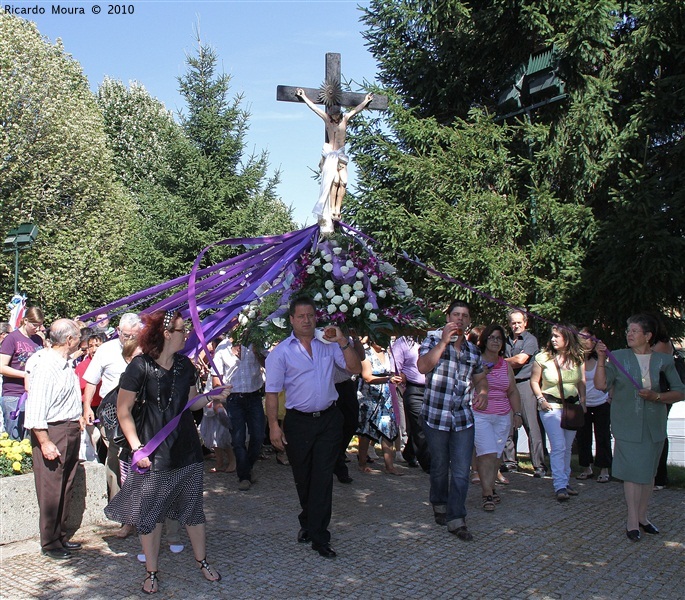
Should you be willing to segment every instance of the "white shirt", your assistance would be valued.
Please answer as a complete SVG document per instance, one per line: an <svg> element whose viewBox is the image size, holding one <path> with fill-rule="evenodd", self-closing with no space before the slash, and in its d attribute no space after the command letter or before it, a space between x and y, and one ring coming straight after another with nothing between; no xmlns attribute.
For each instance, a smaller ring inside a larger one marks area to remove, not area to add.
<svg viewBox="0 0 685 600"><path fill-rule="evenodd" d="M90 363L82 378L87 382L96 385L101 382L100 395L103 398L118 385L121 374L125 371L127 365L122 355L123 346L119 339L115 339L104 343L97 349Z"/></svg>
<svg viewBox="0 0 685 600"><path fill-rule="evenodd" d="M25 407L25 429L48 429L48 423L67 421L78 421L82 412L81 394L78 378L69 362L56 351L46 349L32 356L32 364L27 363L27 371L30 366L29 391Z"/></svg>
<svg viewBox="0 0 685 600"><path fill-rule="evenodd" d="M255 354L251 348L241 346L241 356L239 360L232 352L232 343L225 339L217 348L213 360L219 373L221 373L224 384L233 384L232 393L250 393L258 391L264 384L263 372Z"/></svg>

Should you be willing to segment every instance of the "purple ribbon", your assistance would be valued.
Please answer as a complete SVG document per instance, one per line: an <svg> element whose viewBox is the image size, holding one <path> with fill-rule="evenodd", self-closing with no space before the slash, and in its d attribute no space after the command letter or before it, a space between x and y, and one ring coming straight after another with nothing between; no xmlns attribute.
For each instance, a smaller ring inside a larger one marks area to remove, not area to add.
<svg viewBox="0 0 685 600"><path fill-rule="evenodd" d="M19 398L16 409L9 414L11 420L16 420L18 417L24 405L27 398L27 392L24 392Z"/></svg>

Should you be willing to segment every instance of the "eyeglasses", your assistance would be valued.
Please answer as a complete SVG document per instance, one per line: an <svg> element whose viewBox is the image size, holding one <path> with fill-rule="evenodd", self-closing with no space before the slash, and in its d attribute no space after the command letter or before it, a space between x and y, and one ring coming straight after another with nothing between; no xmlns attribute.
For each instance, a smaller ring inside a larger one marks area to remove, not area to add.
<svg viewBox="0 0 685 600"><path fill-rule="evenodd" d="M188 326L181 328L173 328L168 331L173 332L182 332L186 335L189 335L191 331L191 330Z"/></svg>
<svg viewBox="0 0 685 600"><path fill-rule="evenodd" d="M134 333L126 334L128 333L120 333L119 337L124 340L126 341L134 339L136 339L138 334Z"/></svg>
<svg viewBox="0 0 685 600"><path fill-rule="evenodd" d="M38 328L42 326L43 324L43 322L38 322L28 321L26 322L36 328Z"/></svg>
<svg viewBox="0 0 685 600"><path fill-rule="evenodd" d="M636 334L645 335L643 331L641 329L637 328L633 329L626 329L625 332L626 335L632 334Z"/></svg>

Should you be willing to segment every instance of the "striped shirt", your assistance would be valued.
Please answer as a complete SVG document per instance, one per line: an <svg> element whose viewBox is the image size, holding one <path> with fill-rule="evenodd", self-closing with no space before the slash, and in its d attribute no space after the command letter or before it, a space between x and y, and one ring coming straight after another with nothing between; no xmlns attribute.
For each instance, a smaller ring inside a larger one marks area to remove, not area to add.
<svg viewBox="0 0 685 600"><path fill-rule="evenodd" d="M471 376L484 372L480 352L474 344L464 340L458 354L453 344L449 344L432 371L426 374L426 386L422 411L422 415L427 425L442 431L459 431L472 426L474 421L471 403L474 392ZM440 338L430 335L423 342L419 351L419 356L425 355L440 342Z"/></svg>
<svg viewBox="0 0 685 600"><path fill-rule="evenodd" d="M486 410L477 411L485 414L508 415L512 408L507 393L509 386L509 364L500 356L499 360L487 375L488 387L488 404Z"/></svg>

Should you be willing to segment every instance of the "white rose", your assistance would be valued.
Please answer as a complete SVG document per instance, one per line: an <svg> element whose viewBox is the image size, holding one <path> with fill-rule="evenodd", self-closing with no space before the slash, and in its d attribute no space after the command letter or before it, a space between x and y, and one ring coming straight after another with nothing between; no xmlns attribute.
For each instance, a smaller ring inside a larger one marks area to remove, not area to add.
<svg viewBox="0 0 685 600"><path fill-rule="evenodd" d="M374 313L370 313L368 317L370 321L377 321L378 318L376 314Z"/></svg>
<svg viewBox="0 0 685 600"><path fill-rule="evenodd" d="M346 304L342 304L339 306L339 310L344 313L345 313L348 311L348 307Z"/></svg>
<svg viewBox="0 0 685 600"><path fill-rule="evenodd" d="M352 288L351 286L347 284L343 284L341 287L341 291L343 294L348 293L348 294L352 292Z"/></svg>
<svg viewBox="0 0 685 600"><path fill-rule="evenodd" d="M409 298L413 297L413 293L412 289L408 288L405 292L405 297Z"/></svg>
<svg viewBox="0 0 685 600"><path fill-rule="evenodd" d="M378 277L375 275L373 275L369 278L371 283L375 285L378 281Z"/></svg>
<svg viewBox="0 0 685 600"><path fill-rule="evenodd" d="M361 309L357 307L358 308L354 308L353 313L353 317L358 317L361 313Z"/></svg>
<svg viewBox="0 0 685 600"><path fill-rule="evenodd" d="M349 268L346 266L341 266L340 269L342 274L344 275L348 273L349 272Z"/></svg>
<svg viewBox="0 0 685 600"><path fill-rule="evenodd" d="M358 298L363 298L365 295L364 291L360 290L356 290L354 293L354 295Z"/></svg>
<svg viewBox="0 0 685 600"><path fill-rule="evenodd" d="M314 266L311 265L307 267L306 272L309 274L314 274L316 270Z"/></svg>
<svg viewBox="0 0 685 600"><path fill-rule="evenodd" d="M334 289L335 285L333 281L331 280L326 280L324 283L324 287L328 290Z"/></svg>
<svg viewBox="0 0 685 600"><path fill-rule="evenodd" d="M247 324L249 320L248 319L244 314L240 314L238 317L239 324L241 325L245 325Z"/></svg>
<svg viewBox="0 0 685 600"><path fill-rule="evenodd" d="M348 293L343 293L342 296L344 301L349 301L350 297L350 294Z"/></svg>
<svg viewBox="0 0 685 600"><path fill-rule="evenodd" d="M333 249L334 254L339 255L341 254L342 250L342 248L341 247L337 247Z"/></svg>
<svg viewBox="0 0 685 600"><path fill-rule="evenodd" d="M248 313L247 317L251 320L255 318L256 317L256 313L254 310L250 310Z"/></svg>
<svg viewBox="0 0 685 600"><path fill-rule="evenodd" d="M319 302L323 299L323 297L321 293L317 293L314 297L314 301Z"/></svg>
<svg viewBox="0 0 685 600"><path fill-rule="evenodd" d="M326 294L326 298L330 299L333 298L336 294L334 290L329 290Z"/></svg>
<svg viewBox="0 0 685 600"><path fill-rule="evenodd" d="M334 304L339 305L343 302L343 298L342 297L338 295L334 295L331 301Z"/></svg>
<svg viewBox="0 0 685 600"><path fill-rule="evenodd" d="M385 290L379 290L377 293L377 295L381 298L385 298L387 294Z"/></svg>
<svg viewBox="0 0 685 600"><path fill-rule="evenodd" d="M354 262L352 260L348 259L346 262L346 266L349 268L355 267L354 266Z"/></svg>
<svg viewBox="0 0 685 600"><path fill-rule="evenodd" d="M312 261L312 265L316 266L317 267L321 265L321 260L318 258L317 258Z"/></svg>
<svg viewBox="0 0 685 600"><path fill-rule="evenodd" d="M353 305L357 304L358 300L357 296L353 295L347 299L349 302L349 304Z"/></svg>
<svg viewBox="0 0 685 600"><path fill-rule="evenodd" d="M323 258L326 262L331 262L332 260L332 255L330 254L325 254L324 253Z"/></svg>
<svg viewBox="0 0 685 600"><path fill-rule="evenodd" d="M366 302L368 303L365 303L364 308L365 310L369 311L373 310L374 307L373 306L370 302Z"/></svg>
<svg viewBox="0 0 685 600"><path fill-rule="evenodd" d="M337 311L337 307L335 305L331 304L329 304L327 308L328 313L331 314Z"/></svg>
<svg viewBox="0 0 685 600"><path fill-rule="evenodd" d="M354 283L353 288L355 290L362 290L364 286L362 282L360 281L358 281Z"/></svg>
<svg viewBox="0 0 685 600"><path fill-rule="evenodd" d="M356 275L357 279L362 279L364 277L364 273L361 271L357 271Z"/></svg>
<svg viewBox="0 0 685 600"><path fill-rule="evenodd" d="M331 263L327 263L322 266L323 270L327 272L331 272L333 269L333 267Z"/></svg>
<svg viewBox="0 0 685 600"><path fill-rule="evenodd" d="M380 266L380 270L385 273L392 275L396 273L396 269L393 266L386 262L381 262Z"/></svg>

